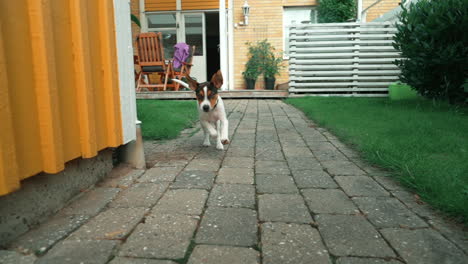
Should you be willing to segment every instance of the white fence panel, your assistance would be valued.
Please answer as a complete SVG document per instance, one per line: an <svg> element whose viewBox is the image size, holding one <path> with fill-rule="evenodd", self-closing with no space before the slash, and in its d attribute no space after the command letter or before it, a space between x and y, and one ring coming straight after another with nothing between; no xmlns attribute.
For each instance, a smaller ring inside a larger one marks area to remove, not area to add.
<svg viewBox="0 0 468 264"><path fill-rule="evenodd" d="M289 26L290 37L289 48L290 93L294 96L307 95L336 96L387 96L389 85L398 80L399 70L394 61L400 58L400 54L392 46L394 36L396 29L393 23L383 22L385 23L337 23L315 24L298 24Z"/></svg>

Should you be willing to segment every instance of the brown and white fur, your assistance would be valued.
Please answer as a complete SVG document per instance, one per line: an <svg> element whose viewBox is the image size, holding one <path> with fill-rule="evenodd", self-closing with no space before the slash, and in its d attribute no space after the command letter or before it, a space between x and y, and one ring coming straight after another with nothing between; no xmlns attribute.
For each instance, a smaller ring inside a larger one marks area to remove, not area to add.
<svg viewBox="0 0 468 264"><path fill-rule="evenodd" d="M179 83L184 87L189 88L195 91L198 102L198 109L200 122L205 134L203 146L211 146L210 137L216 138L216 147L219 151L224 149L223 145L229 144L228 133L228 122L222 98L219 96L218 91L221 87L223 83L223 79L221 71L219 69L218 72L213 75L210 82L199 83L194 80L188 75L186 77L188 84L182 81L175 79L172 80Z"/></svg>

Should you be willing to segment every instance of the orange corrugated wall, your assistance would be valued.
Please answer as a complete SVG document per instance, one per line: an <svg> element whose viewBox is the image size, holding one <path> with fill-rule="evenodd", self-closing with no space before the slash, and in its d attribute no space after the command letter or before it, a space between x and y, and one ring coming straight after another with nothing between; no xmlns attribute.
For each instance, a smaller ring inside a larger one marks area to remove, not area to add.
<svg viewBox="0 0 468 264"><path fill-rule="evenodd" d="M88 158L95 157L100 149L122 145L122 132L115 38L113 0L16 0L0 2L0 195L5 195L19 188L21 180L42 172L57 173L63 170L66 162L79 157Z"/></svg>
<svg viewBox="0 0 468 264"><path fill-rule="evenodd" d="M215 9L219 9L219 0L181 0L182 10L202 10ZM176 0L145 0L145 11L151 12L152 11L176 11ZM224 0L226 1L226 9L228 5L228 0Z"/></svg>

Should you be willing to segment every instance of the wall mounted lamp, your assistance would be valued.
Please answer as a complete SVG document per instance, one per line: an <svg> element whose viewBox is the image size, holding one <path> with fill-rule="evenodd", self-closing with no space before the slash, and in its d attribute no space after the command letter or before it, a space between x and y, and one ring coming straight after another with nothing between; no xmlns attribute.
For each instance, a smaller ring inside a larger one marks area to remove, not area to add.
<svg viewBox="0 0 468 264"><path fill-rule="evenodd" d="M235 24L236 29L237 27L238 26L246 26L248 25L249 17L250 7L247 1L247 0L243 3L242 9L244 17L244 21L242 21L238 23Z"/></svg>

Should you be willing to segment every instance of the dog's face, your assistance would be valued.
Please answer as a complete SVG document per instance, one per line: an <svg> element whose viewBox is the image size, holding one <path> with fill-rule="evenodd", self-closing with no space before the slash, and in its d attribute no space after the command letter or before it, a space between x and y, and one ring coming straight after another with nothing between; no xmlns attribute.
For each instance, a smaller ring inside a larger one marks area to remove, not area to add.
<svg viewBox="0 0 468 264"><path fill-rule="evenodd" d="M209 112L215 108L218 101L218 89L222 87L223 82L223 78L220 70L213 75L210 82L199 83L194 80L187 75L187 79L190 89L195 91L200 111Z"/></svg>

